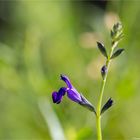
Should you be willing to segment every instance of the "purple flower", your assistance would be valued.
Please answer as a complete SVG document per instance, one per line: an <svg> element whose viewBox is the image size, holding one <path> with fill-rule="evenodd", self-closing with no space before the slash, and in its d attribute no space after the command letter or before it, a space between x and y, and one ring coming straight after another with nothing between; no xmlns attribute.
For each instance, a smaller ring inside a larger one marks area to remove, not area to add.
<svg viewBox="0 0 140 140"><path fill-rule="evenodd" d="M59 76L61 77L61 81L62 80L66 83L67 87L61 87L58 92L56 91L55 90L52 94L52 98L54 103L59 104L62 100L62 99L66 92L68 97L68 98L73 101L85 107L94 112L95 112L95 110L93 106L83 95L79 93L71 83L68 77L64 75Z"/></svg>

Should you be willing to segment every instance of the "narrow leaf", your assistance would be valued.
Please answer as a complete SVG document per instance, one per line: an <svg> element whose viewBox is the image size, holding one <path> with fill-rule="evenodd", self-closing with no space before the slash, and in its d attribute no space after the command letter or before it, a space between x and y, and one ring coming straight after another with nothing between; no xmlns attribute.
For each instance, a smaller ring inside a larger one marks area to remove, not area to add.
<svg viewBox="0 0 140 140"><path fill-rule="evenodd" d="M107 110L113 105L113 101L110 97L109 100L106 102L101 111L101 115L102 114Z"/></svg>
<svg viewBox="0 0 140 140"><path fill-rule="evenodd" d="M104 45L98 42L97 43L98 47L101 53L107 58L108 58L108 56L105 48Z"/></svg>
<svg viewBox="0 0 140 140"><path fill-rule="evenodd" d="M115 52L114 53L113 55L112 55L110 59L112 59L120 55L124 50L125 49L119 49Z"/></svg>

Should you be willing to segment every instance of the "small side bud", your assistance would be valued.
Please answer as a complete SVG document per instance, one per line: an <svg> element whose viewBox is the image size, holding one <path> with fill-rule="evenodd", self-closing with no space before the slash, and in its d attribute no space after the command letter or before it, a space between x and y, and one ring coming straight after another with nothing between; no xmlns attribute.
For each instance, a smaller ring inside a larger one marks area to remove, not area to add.
<svg viewBox="0 0 140 140"><path fill-rule="evenodd" d="M107 110L113 105L113 101L110 97L109 100L106 102L101 111L101 115L102 114Z"/></svg>
<svg viewBox="0 0 140 140"><path fill-rule="evenodd" d="M105 64L101 69L101 74L103 79L104 79L107 72L107 68Z"/></svg>

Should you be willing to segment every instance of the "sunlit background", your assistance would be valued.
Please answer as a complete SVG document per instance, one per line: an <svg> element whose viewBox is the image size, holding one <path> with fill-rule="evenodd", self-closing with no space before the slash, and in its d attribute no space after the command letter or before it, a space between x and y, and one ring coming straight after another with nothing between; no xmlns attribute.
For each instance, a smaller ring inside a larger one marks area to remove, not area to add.
<svg viewBox="0 0 140 140"><path fill-rule="evenodd" d="M100 69L105 62L104 58L100 53L96 45L96 40L104 43L108 51L110 48L110 30L116 21L121 21L124 28L124 39L120 42L119 47L125 48L125 52L119 57L113 60L108 77L104 95L103 103L105 103L109 97L113 98L115 102L112 108L103 115L102 122L102 127L104 140L134 140L140 137L140 48L140 1L134 1L123 0L113 1L100 1L48 0L28 0L7 1L1 0L0 3L0 139L3 140L96 140L96 129L95 116L90 112L65 97L61 104L57 105L52 103L51 92L65 85L60 79L60 74L65 74L69 76L74 86L90 100L96 107L101 85L101 80Z"/></svg>

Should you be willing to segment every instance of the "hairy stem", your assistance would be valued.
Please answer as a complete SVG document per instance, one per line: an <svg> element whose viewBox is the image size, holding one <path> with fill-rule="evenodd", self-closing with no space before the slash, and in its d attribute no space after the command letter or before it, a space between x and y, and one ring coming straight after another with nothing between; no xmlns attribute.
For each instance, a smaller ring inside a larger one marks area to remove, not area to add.
<svg viewBox="0 0 140 140"><path fill-rule="evenodd" d="M97 108L96 122L97 124L96 123L97 127L97 134L98 140L102 140L102 136L101 125L101 108L103 95L105 86L108 73L108 72L110 65L111 60L110 57L112 56L114 48L117 46L118 42L114 42L116 43L112 43L114 44L112 45L110 53L106 62L107 72L102 82L101 90L98 103Z"/></svg>

